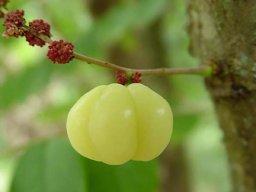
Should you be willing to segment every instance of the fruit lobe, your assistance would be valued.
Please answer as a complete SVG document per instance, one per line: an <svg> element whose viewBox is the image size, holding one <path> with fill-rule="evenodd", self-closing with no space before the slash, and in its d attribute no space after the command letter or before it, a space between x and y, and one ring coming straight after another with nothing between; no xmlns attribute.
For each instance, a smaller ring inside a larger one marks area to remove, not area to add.
<svg viewBox="0 0 256 192"><path fill-rule="evenodd" d="M119 84L114 84L98 86L90 91L80 98L70 111L67 120L67 133L71 144L77 152L86 157L97 161L101 161L108 164L115 165L122 164L130 160L148 161L156 157L165 149L169 142L172 131L173 118L171 109L166 100L146 86L135 82L127 87Z"/></svg>

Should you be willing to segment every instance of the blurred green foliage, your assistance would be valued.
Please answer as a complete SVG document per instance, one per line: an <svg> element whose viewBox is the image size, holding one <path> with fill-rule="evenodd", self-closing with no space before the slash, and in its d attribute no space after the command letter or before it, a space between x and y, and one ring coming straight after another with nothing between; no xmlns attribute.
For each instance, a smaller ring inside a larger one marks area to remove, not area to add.
<svg viewBox="0 0 256 192"><path fill-rule="evenodd" d="M46 59L47 48L40 49L28 46L24 39L11 39L0 38L0 144L3 157L0 163L0 191L21 192L77 192L103 192L151 192L159 191L161 187L161 165L159 160L148 162L130 162L121 166L110 166L88 160L73 151L66 139L55 137L51 138L53 130L57 129L65 135L65 120L69 109L79 97L95 86L113 82L113 75L106 69L76 61L66 65L54 65ZM112 5L100 18L93 18L87 1L68 1L64 3L59 0L48 1L17 0L10 3L9 9L25 9L27 21L39 18L46 19L52 26L53 39L63 38L73 42L77 51L101 59L108 59L108 54L114 45L127 45L131 49L136 49L136 40L135 35L142 30L150 30L150 25L158 20L162 23L161 37L165 50L165 57L168 66L195 66L199 63L189 55L188 50L189 40L185 30L187 19L185 1L175 0L122 0ZM171 104L174 114L174 129L170 148L181 145L185 146L187 161L191 171L191 184L193 192L228 192L229 185L227 173L226 158L221 141L222 136L216 125L211 105L201 77L181 75L167 78L171 85L170 95L167 99ZM30 142L42 137L47 139L41 142ZM28 144L23 147L19 148L19 140ZM16 147L23 153L17 155ZM4 27L0 26L2 32Z"/></svg>
<svg viewBox="0 0 256 192"><path fill-rule="evenodd" d="M1 85L0 86L0 92L5 94L0 94L0 106L1 110L7 109L13 105L17 104L24 101L29 95L33 94L38 93L38 91L43 89L49 82L49 76L53 73L53 69L51 65L41 65L39 66L33 66L25 68L23 71L18 74L9 75L5 81L6 82Z"/></svg>
<svg viewBox="0 0 256 192"><path fill-rule="evenodd" d="M18 192L22 191L31 192L61 192L65 191L80 192L92 191L95 192L109 191L140 192L146 192L155 191L157 186L156 163L153 161L148 163L132 162L119 166L109 166L104 164L91 161L81 157L73 150L66 139L56 139L51 141L36 144L30 147L25 154L20 157L11 187L11 192Z"/></svg>
<svg viewBox="0 0 256 192"><path fill-rule="evenodd" d="M31 146L23 156L21 156L13 179L13 183L11 186L11 192L21 191L42 192L47 191L51 192L70 191L79 192L86 191L86 183L84 177L83 165L81 164L79 156L72 151L67 144L60 140L56 140L49 142L45 142Z"/></svg>

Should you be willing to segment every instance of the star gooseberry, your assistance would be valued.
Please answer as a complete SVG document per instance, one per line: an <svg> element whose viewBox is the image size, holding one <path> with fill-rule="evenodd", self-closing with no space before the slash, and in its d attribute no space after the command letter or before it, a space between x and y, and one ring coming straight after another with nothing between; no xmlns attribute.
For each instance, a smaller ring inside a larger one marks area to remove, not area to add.
<svg viewBox="0 0 256 192"><path fill-rule="evenodd" d="M141 84L137 83L131 84L126 87L122 85L114 83L109 85L102 85L93 89L81 97L70 110L67 120L67 133L72 146L80 154L90 159L103 162L107 164L114 165L122 164L130 160L148 161L158 156L167 146L171 137L173 122L173 117L171 109L167 101L149 88Z"/></svg>

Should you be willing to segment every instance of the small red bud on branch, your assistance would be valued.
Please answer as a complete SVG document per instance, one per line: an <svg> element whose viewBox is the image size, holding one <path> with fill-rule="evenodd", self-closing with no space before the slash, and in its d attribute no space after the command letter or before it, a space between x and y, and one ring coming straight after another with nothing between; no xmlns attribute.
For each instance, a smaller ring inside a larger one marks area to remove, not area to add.
<svg viewBox="0 0 256 192"><path fill-rule="evenodd" d="M50 25L41 19L37 19L39 20L35 20L29 23L29 30L26 32L25 33L26 40L28 41L31 46L37 45L41 47L45 45L45 41L44 41L37 36L42 35L44 35L48 37L51 37L50 29Z"/></svg>
<svg viewBox="0 0 256 192"><path fill-rule="evenodd" d="M55 63L63 64L67 63L73 59L74 58L73 54L73 50L74 46L73 47L72 43L61 40L58 41L53 41L50 46L49 44L49 49L47 55L49 59Z"/></svg>

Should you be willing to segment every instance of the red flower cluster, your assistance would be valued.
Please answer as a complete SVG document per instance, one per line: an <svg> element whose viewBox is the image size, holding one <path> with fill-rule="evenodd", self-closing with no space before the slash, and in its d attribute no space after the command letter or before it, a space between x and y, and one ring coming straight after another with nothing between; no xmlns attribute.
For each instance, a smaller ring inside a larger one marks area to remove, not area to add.
<svg viewBox="0 0 256 192"><path fill-rule="evenodd" d="M24 12L23 10L15 10L17 11L12 11L7 13L4 18L4 22L3 25L5 28L4 35L8 36L12 36L16 37L23 36L24 34L24 30L21 28L25 25Z"/></svg>
<svg viewBox="0 0 256 192"><path fill-rule="evenodd" d="M126 73L124 71L120 70L119 69L116 73L115 78L116 76L117 82L118 83L124 85L128 83L129 79L126 75Z"/></svg>
<svg viewBox="0 0 256 192"><path fill-rule="evenodd" d="M25 35L26 39L29 43L29 45L33 45L31 46L37 45L41 47L45 45L45 41L36 36L40 35L44 35L48 37L50 37L51 36L50 31L50 25L42 20L43 19L37 19L39 20L35 20L29 23L30 31L26 32Z"/></svg>
<svg viewBox="0 0 256 192"><path fill-rule="evenodd" d="M0 7L6 7L6 6L8 2L8 0L0 0Z"/></svg>
<svg viewBox="0 0 256 192"><path fill-rule="evenodd" d="M61 40L57 41L53 41L49 46L48 55L47 53L48 58L54 62L55 63L63 64L67 63L74 58L73 54L73 50L74 46L73 47L72 43Z"/></svg>
<svg viewBox="0 0 256 192"><path fill-rule="evenodd" d="M139 83L141 82L141 78L142 74L138 72L133 73L130 77L126 74L127 73L121 70L120 70L118 71L117 71L116 75L117 83L124 85L128 84L129 83Z"/></svg>
<svg viewBox="0 0 256 192"><path fill-rule="evenodd" d="M45 37L51 37L50 29L50 25L41 19L38 19L33 21L29 23L29 27L25 25L26 21L24 17L24 11L22 10L17 10L15 11L11 11L6 14L2 14L4 17L4 21L3 25L5 28L4 35L9 37L11 36L16 37L25 36L26 39L31 46L37 45L41 47L45 45L47 43L39 37L42 35ZM70 43L62 40L58 40L60 41L53 41L49 47L48 53L47 55L49 59L56 63L64 64L69 62L70 60L74 58L73 54L73 50L74 46ZM0 0L0 8L5 7L8 0ZM0 16L1 18L1 10L0 12Z"/></svg>
<svg viewBox="0 0 256 192"><path fill-rule="evenodd" d="M133 73L131 77L131 81L134 83L140 83L141 82L141 78L142 74L138 72L134 72L136 73Z"/></svg>

